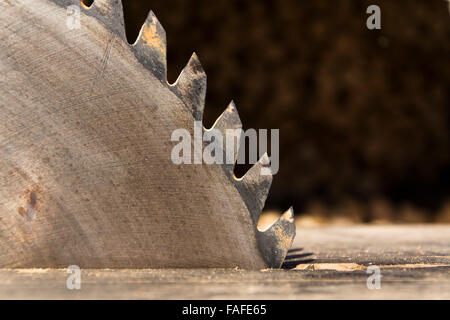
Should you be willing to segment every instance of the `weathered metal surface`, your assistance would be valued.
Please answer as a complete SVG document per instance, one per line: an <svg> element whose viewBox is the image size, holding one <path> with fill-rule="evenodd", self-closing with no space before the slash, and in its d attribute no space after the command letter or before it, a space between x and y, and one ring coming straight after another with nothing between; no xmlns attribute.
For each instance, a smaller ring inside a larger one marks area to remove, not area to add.
<svg viewBox="0 0 450 320"><path fill-rule="evenodd" d="M28 267L64 267L74 264L84 268L238 267L252 269L280 266L295 233L291 211L263 233L257 230L256 223L265 201L272 177L259 175L258 170L267 164L260 162L241 179L235 179L232 165L175 165L171 160L171 134L174 129L185 128L193 135L194 121L202 119L206 89L206 75L194 54L175 84L168 84L166 80L166 43L164 30L154 15L150 13L137 40L131 45L126 41L121 1L115 0L96 0L90 8L81 6L81 28L72 30L67 27L67 5L80 4L79 0L18 0L0 2L0 266L9 268ZM241 127L236 108L227 109L216 124L218 129Z"/></svg>
<svg viewBox="0 0 450 320"><path fill-rule="evenodd" d="M288 264L292 267L299 264L300 269L255 271L215 269L180 269L152 270L148 269L96 270L81 270L81 290L69 290L65 287L68 275L65 269L16 269L0 270L0 299L31 298L76 299L287 299L450 299L450 226L372 226L358 226L346 228L329 227L310 229L302 229L302 238L294 243L294 250L289 253ZM379 266L381 271L381 289L371 289L367 288L367 266Z"/></svg>

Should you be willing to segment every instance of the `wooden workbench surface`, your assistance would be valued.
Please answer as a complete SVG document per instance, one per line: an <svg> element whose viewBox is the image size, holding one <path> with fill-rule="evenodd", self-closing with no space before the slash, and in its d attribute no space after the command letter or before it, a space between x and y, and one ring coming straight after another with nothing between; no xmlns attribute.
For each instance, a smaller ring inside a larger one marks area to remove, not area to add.
<svg viewBox="0 0 450 320"><path fill-rule="evenodd" d="M69 275L65 269L0 269L0 299L36 299L46 298L55 299L249 299L383 299L450 299L450 225L423 225L421 226L361 226L312 228L298 229L296 239L283 270L248 271L239 270L200 269L153 270L149 269L81 270L81 290L69 290L66 286L66 280ZM367 289L368 266L379 266L381 275L381 289Z"/></svg>

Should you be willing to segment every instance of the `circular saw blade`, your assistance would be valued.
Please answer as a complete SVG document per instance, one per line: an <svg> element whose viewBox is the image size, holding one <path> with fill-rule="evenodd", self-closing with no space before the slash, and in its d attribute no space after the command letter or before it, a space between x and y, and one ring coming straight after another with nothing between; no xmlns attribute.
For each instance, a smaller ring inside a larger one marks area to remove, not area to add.
<svg viewBox="0 0 450 320"><path fill-rule="evenodd" d="M255 269L281 266L295 234L292 208L266 230L258 231L257 223L271 184L272 176L259 174L268 161L267 154L240 180L233 175L234 164L174 164L171 160L172 132L181 127L194 135L194 121L202 121L206 89L206 76L195 53L175 83L169 84L166 78L166 45L165 32L155 15L151 11L135 43L129 44L125 36L122 5L119 0L97 0L88 8L74 0L19 0L0 3L0 38L0 113L0 267L66 267L73 264L85 268L133 268L236 267ZM241 128L241 123L236 108L232 102L212 127L226 133L227 128ZM80 4L80 28L67 28L67 7Z"/></svg>

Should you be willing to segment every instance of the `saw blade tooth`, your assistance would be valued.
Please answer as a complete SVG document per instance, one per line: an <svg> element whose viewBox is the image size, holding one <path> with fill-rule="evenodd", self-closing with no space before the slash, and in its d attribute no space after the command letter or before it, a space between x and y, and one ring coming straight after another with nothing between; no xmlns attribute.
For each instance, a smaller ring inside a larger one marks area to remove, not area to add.
<svg viewBox="0 0 450 320"><path fill-rule="evenodd" d="M158 78L163 82L166 82L166 52L167 48L166 39L166 34L164 29L154 13L150 11L145 21L135 42L132 46L135 54L141 63L150 70Z"/></svg>
<svg viewBox="0 0 450 320"><path fill-rule="evenodd" d="M122 38L126 40L126 36L124 24L124 20L122 0L95 0L93 4L89 7L83 6L85 9L90 11L92 15L108 26L110 30L119 34Z"/></svg>
<svg viewBox="0 0 450 320"><path fill-rule="evenodd" d="M225 171L230 178L234 176L234 169L238 151L239 149L240 138L242 133L242 124L236 107L233 101L231 101L228 106L217 119L211 128L211 129L215 129L220 131L222 135L225 148L224 149L224 164L222 165ZM233 143L232 148L230 147L230 143Z"/></svg>
<svg viewBox="0 0 450 320"><path fill-rule="evenodd" d="M263 231L258 231L257 238L258 236L258 243L259 249L269 268L280 268L293 242L293 240L296 234L296 229L294 221L294 212L292 206L277 220L273 224Z"/></svg>
<svg viewBox="0 0 450 320"><path fill-rule="evenodd" d="M207 84L207 77L205 72L201 65L197 55L193 53L189 61L185 67L172 87L180 98L188 107L192 109L192 113L195 120L202 121L205 103Z"/></svg>
<svg viewBox="0 0 450 320"><path fill-rule="evenodd" d="M241 179L237 179L236 184L239 191L247 207L251 214L254 224L257 225L259 218L269 192L272 181L272 176L270 168L268 165L270 164L270 160L266 152L248 171Z"/></svg>
<svg viewBox="0 0 450 320"><path fill-rule="evenodd" d="M242 123L235 104L232 100L227 107L218 118L213 125L212 128L220 130L224 135L225 136L227 128L228 129L241 129L242 127Z"/></svg>

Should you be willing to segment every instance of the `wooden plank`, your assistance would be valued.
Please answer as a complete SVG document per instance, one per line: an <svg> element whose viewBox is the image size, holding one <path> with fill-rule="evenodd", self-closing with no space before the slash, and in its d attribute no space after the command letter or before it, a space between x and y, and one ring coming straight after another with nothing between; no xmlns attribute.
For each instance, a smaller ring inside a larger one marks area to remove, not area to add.
<svg viewBox="0 0 450 320"><path fill-rule="evenodd" d="M66 286L67 274L65 269L0 269L0 299L28 299L32 298L67 299L330 299L450 299L450 226L440 225L432 226L376 226L330 227L297 230L298 236L287 261L292 265L300 264L300 269L251 271L223 269L96 269L81 270L81 290L69 290ZM381 271L381 288L369 290L367 286L367 268L371 265L379 266Z"/></svg>

